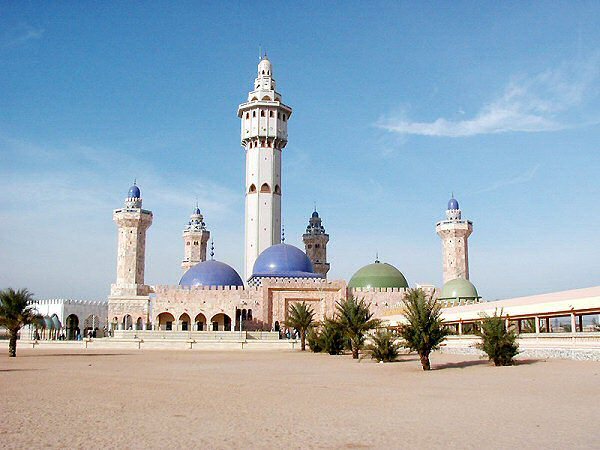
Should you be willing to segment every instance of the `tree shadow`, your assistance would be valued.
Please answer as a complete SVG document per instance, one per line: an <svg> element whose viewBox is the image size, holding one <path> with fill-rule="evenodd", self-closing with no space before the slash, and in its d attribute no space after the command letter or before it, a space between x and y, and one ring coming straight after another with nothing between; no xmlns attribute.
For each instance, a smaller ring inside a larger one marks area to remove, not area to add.
<svg viewBox="0 0 600 450"><path fill-rule="evenodd" d="M465 360L467 361L453 362L438 364L432 364L432 370L455 369L460 369L475 366L488 365L490 361L484 360Z"/></svg>
<svg viewBox="0 0 600 450"><path fill-rule="evenodd" d="M453 362L440 364L432 364L432 370L437 370L458 368L459 369L476 366L488 365L492 367L494 366L492 362L486 359L479 360L469 360L457 362ZM513 366L525 365L529 365L537 363L543 361L538 359L515 359Z"/></svg>

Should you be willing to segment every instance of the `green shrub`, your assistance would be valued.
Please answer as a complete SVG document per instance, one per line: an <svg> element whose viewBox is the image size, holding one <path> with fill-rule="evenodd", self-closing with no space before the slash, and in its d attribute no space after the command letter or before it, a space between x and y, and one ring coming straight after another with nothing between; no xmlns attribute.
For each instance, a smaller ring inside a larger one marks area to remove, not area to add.
<svg viewBox="0 0 600 450"><path fill-rule="evenodd" d="M331 355L338 355L343 352L346 340L341 326L337 321L330 319L326 319L323 324L323 328L320 334L320 339L323 350Z"/></svg>
<svg viewBox="0 0 600 450"><path fill-rule="evenodd" d="M379 362L391 362L396 360L399 355L400 344L398 343L398 339L392 332L385 330L378 330L372 337L372 342L366 347L371 353L371 357Z"/></svg>
<svg viewBox="0 0 600 450"><path fill-rule="evenodd" d="M309 347L312 352L319 353L323 351L322 339L321 334L316 327L311 327L307 335L307 342Z"/></svg>
<svg viewBox="0 0 600 450"><path fill-rule="evenodd" d="M486 353L490 361L493 361L496 366L504 366L514 364L513 358L518 354L518 345L516 341L517 336L514 330L507 330L505 327L505 322L503 318L495 312L494 316L485 316L481 326L481 330L478 334L483 341L476 346Z"/></svg>

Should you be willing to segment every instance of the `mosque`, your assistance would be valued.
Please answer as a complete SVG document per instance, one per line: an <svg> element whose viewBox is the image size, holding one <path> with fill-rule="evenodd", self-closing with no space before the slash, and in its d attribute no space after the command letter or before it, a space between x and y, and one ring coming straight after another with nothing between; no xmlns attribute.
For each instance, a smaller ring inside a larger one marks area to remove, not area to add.
<svg viewBox="0 0 600 450"><path fill-rule="evenodd" d="M241 121L241 144L246 154L245 209L245 252L243 277L232 267L224 262L215 260L213 248L206 258L210 236L200 209L197 205L183 231L184 257L181 265L184 273L177 285L152 286L145 283L145 265L146 232L153 222L153 213L143 208L140 188L135 183L129 190L123 206L112 213L118 229L117 277L108 299L108 318L112 328L122 330L168 330L189 331L276 330L285 322L290 305L296 302L306 302L312 305L318 320L334 315L336 302L350 295L365 299L378 317L388 309L399 306L409 285L402 272L392 265L378 260L357 270L348 283L343 280L328 280L327 244L330 238L316 209L311 215L303 237L304 250L283 242L281 230L281 204L283 193L283 182L281 169L282 153L288 141L287 124L292 114L292 108L284 104L273 77L273 67L266 55L260 59L257 76L245 102L239 105L237 114ZM469 278L468 253L468 239L473 229L472 221L463 219L457 200L453 198L447 204L446 219L437 223L436 230L442 241L444 285L440 291L429 285L417 286L439 297L447 306L478 302L480 298Z"/></svg>

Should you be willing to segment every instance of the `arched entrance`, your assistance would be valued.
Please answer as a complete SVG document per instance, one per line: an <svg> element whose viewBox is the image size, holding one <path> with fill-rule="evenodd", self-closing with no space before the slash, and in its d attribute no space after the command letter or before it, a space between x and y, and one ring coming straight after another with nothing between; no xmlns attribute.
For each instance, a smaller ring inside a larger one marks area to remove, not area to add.
<svg viewBox="0 0 600 450"><path fill-rule="evenodd" d="M207 331L207 325L206 327L207 321L205 315L201 313L199 313L195 318L194 323L195 321L195 330L198 331Z"/></svg>
<svg viewBox="0 0 600 450"><path fill-rule="evenodd" d="M136 322L136 330L143 330L144 326L143 325L143 321L142 317L138 317L137 321Z"/></svg>
<svg viewBox="0 0 600 450"><path fill-rule="evenodd" d="M67 317L66 321L67 339L69 340L73 340L77 339L80 334L79 323L78 315L72 314Z"/></svg>
<svg viewBox="0 0 600 450"><path fill-rule="evenodd" d="M132 319L131 315L128 314L123 317L123 329L126 330L132 330Z"/></svg>
<svg viewBox="0 0 600 450"><path fill-rule="evenodd" d="M175 319L173 315L167 312L162 312L164 313L159 314L157 318L158 328L159 330L168 331L172 331L173 329L173 325L175 321Z"/></svg>
<svg viewBox="0 0 600 450"><path fill-rule="evenodd" d="M182 331L189 331L191 327L191 320L188 314L187 313L183 313L179 318L179 329Z"/></svg>
<svg viewBox="0 0 600 450"><path fill-rule="evenodd" d="M231 331L231 318L227 315L223 313L220 313L213 316L211 320L212 327L212 331Z"/></svg>

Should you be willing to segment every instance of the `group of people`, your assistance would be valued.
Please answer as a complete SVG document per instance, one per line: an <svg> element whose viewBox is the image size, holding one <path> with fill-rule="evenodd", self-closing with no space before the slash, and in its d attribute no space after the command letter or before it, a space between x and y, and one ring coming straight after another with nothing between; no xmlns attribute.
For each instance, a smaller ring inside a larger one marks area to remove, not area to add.
<svg viewBox="0 0 600 450"><path fill-rule="evenodd" d="M282 329L278 321L276 321L272 330L274 332L278 332L279 334L279 338L282 339L299 339L300 335L299 331L296 328L292 329L288 328Z"/></svg>

